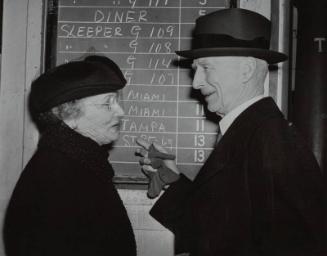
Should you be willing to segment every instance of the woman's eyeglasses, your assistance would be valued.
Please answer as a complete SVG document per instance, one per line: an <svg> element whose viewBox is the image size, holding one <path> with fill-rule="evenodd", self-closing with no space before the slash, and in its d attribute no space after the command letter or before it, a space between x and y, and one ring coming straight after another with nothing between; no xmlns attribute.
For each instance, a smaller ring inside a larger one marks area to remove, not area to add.
<svg viewBox="0 0 327 256"><path fill-rule="evenodd" d="M117 105L119 105L119 101L116 95L110 95L112 96L108 96L110 97L108 98L106 103L90 103L86 105L88 105L101 106L107 108L108 111L112 111L114 106Z"/></svg>

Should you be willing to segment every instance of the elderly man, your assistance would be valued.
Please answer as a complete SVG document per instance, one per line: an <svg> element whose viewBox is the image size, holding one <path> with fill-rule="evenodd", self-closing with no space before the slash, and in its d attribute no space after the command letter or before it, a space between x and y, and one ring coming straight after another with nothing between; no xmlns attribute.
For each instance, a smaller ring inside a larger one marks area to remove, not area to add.
<svg viewBox="0 0 327 256"><path fill-rule="evenodd" d="M286 121L271 97L263 97L265 80L268 70L268 65L286 60L285 54L269 50L270 22L259 14L240 9L228 9L215 12L199 18L196 23L195 34L195 49L176 52L181 56L194 59L193 66L195 70L193 88L200 90L204 97L209 110L222 117L219 124L222 137L193 182L188 180L176 166L160 145L150 146L147 142L139 140L139 144L143 147L138 152L143 156L140 161L144 171L150 178L150 195L156 196L165 185L171 184L151 210L150 214L175 234L176 244L176 253L182 253L186 255L238 255L310 256L326 255L324 240L326 232L324 227L326 195L322 175L312 153L294 127Z"/></svg>

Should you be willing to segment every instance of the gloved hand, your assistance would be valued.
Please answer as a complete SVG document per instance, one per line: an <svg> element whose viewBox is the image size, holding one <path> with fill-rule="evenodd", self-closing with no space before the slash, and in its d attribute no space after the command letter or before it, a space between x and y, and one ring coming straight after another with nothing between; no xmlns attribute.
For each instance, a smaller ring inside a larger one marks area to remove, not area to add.
<svg viewBox="0 0 327 256"><path fill-rule="evenodd" d="M149 185L148 191L148 195L150 198L154 198L158 196L163 188L167 185L177 181L179 178L179 172L174 161L175 157L174 155L168 154L166 150L162 147L156 144L150 144L144 140L138 139L137 142L142 148L137 149L136 153L142 156L140 162L143 171L150 180Z"/></svg>

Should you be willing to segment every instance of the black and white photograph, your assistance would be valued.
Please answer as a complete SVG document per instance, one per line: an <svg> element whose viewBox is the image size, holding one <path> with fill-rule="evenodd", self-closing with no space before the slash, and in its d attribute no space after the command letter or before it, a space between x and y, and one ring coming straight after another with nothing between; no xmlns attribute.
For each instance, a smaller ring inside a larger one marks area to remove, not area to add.
<svg viewBox="0 0 327 256"><path fill-rule="evenodd" d="M0 256L327 256L327 0L284 0L0 0Z"/></svg>

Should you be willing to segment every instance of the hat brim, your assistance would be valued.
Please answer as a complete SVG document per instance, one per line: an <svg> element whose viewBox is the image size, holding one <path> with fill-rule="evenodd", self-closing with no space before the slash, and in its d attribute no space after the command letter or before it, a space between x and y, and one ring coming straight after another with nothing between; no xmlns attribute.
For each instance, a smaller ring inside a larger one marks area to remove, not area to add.
<svg viewBox="0 0 327 256"><path fill-rule="evenodd" d="M187 58L194 59L205 57L226 56L250 56L261 59L265 60L269 64L275 64L287 60L287 55L279 52L269 50L254 48L224 48L220 47L218 48L201 48L197 49L180 51L176 51L177 55Z"/></svg>
<svg viewBox="0 0 327 256"><path fill-rule="evenodd" d="M35 106L34 111L39 113L48 111L52 108L61 105L61 104L75 100L77 100L88 97L106 93L115 92L123 88L125 86L122 84L115 84L111 85L105 84L99 84L95 85L89 85L91 86L84 85L83 87L75 88L70 88L64 91L62 91L48 99L43 99L42 105L41 103L40 106Z"/></svg>

